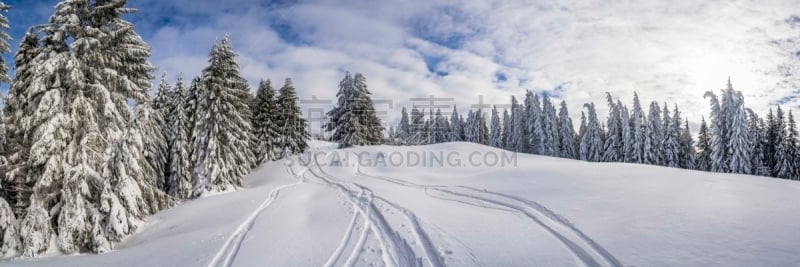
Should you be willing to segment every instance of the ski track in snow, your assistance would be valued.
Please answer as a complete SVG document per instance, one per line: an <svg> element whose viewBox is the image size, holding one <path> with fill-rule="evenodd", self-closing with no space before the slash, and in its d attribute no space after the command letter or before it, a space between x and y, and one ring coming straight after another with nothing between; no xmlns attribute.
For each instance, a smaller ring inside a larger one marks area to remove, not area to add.
<svg viewBox="0 0 800 267"><path fill-rule="evenodd" d="M223 266L227 267L232 265L240 249L245 237L252 228L256 220L263 211L273 203L273 202L278 196L281 190L293 186L303 183L304 181L301 179L294 183L279 186L270 191L268 195L260 205L254 210L248 216L227 239L225 243L215 255L207 266L210 267ZM291 168L295 161L288 161L286 167L288 171L297 177L296 173ZM302 174L308 169L301 171Z"/></svg>
<svg viewBox="0 0 800 267"><path fill-rule="evenodd" d="M442 260L436 252L428 236L421 227L418 219L413 213L406 209L381 197L374 196L370 189L355 183L346 183L325 171L319 163L319 159L315 157L308 167L310 173L333 188L338 189L357 210L360 215L366 220L366 225L376 237L381 246L383 261L388 266L423 266L423 257L418 257L406 239L388 223L387 219L377 206L375 202L380 202L396 210L407 219L412 228L412 232L416 242L421 248L425 259L430 266L443 266ZM345 266L352 266L360 255L368 230L364 229L346 261ZM352 235L346 233L339 246L331 256L326 264L334 265L341 258L341 254L351 241ZM331 154L327 153L325 159ZM311 167L316 167L316 170Z"/></svg>
<svg viewBox="0 0 800 267"><path fill-rule="evenodd" d="M367 174L358 169L357 173L362 176L381 180L403 186L423 189L431 197L458 202L465 204L486 208L517 212L532 220L558 240L583 264L587 266L622 266L624 265L604 248L586 235L565 218L557 214L539 203L516 196L461 186L423 185L388 177ZM489 203L499 207L490 207L484 203ZM431 194L431 191L438 192L443 195ZM471 193L460 192L465 190Z"/></svg>

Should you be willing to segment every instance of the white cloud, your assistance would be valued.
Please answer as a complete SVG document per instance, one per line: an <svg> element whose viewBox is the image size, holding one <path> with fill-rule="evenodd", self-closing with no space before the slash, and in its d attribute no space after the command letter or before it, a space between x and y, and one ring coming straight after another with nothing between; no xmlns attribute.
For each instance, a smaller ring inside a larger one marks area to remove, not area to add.
<svg viewBox="0 0 800 267"><path fill-rule="evenodd" d="M701 94L707 90L721 88L730 74L736 88L743 91L748 105L763 114L769 105L795 94L796 78L782 75L779 65L796 71L800 62L791 54L800 49L796 37L800 30L784 22L797 4L792 1L765 1L744 0L699 2L690 0L670 1L586 1L580 0L534 1L313 1L289 4L256 4L243 0L215 2L158 1L145 9L177 10L175 16L192 15L196 19L158 28L148 38L154 49L153 62L162 70L196 75L206 64L206 53L215 39L230 31L244 76L254 85L262 78L271 78L278 87L288 75L294 79L301 97L333 99L344 70L365 73L375 98L395 100L395 109L389 112L395 120L400 105L409 105L409 98L431 96L455 98L463 110L483 96L487 103L507 103L510 96L523 97L526 89L544 91L566 83L562 96L566 99L576 123L583 102L594 101L605 115L604 95L607 91L629 103L635 89L645 103L655 100L677 104L694 123L709 109ZM297 40L285 40L269 26L276 21L289 25ZM434 70L448 75L440 76L429 72L425 59L432 59ZM496 79L497 73L502 73L506 81ZM791 99L788 105L797 106L799 101Z"/></svg>

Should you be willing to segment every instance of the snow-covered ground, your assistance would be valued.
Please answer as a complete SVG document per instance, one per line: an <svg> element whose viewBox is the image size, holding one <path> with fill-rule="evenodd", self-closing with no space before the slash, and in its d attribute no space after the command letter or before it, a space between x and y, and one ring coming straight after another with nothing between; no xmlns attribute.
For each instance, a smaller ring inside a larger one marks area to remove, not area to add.
<svg viewBox="0 0 800 267"><path fill-rule="evenodd" d="M468 143L453 143L416 147L382 146L336 150L334 145L316 141L310 155L264 165L246 179L246 188L234 193L220 194L188 202L153 216L142 230L118 246L114 252L98 255L56 256L0 263L19 266L415 266L798 266L800 260L800 183L772 178L716 174L660 167L613 163L592 163L520 154L512 161L494 160L512 153Z"/></svg>

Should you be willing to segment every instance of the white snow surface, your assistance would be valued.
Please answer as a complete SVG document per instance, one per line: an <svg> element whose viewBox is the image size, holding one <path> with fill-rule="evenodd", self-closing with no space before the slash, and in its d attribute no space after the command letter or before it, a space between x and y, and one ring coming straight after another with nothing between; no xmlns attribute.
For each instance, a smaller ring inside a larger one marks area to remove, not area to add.
<svg viewBox="0 0 800 267"><path fill-rule="evenodd" d="M266 164L245 179L245 188L233 193L221 194L190 201L152 216L141 230L116 247L115 251L99 255L57 255L33 259L16 259L0 263L5 266L403 266L797 266L800 262L800 183L772 178L709 173L643 165L612 163L592 163L523 154L517 155L516 166L495 167L443 166L445 167L354 165L355 153L362 153L362 163L375 162L381 155L454 153L464 163L472 153L479 155L510 153L471 143L452 143L414 147L375 146L336 150L334 144L311 142L314 157L294 158ZM330 166L332 161L338 161L343 166Z"/></svg>

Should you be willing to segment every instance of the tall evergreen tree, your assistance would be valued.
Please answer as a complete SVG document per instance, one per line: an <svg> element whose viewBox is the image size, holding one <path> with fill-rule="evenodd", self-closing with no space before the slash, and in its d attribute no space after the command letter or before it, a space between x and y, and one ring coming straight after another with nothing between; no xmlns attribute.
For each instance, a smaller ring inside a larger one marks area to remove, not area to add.
<svg viewBox="0 0 800 267"><path fill-rule="evenodd" d="M681 129L680 146L681 153L680 154L680 167L686 169L695 169L695 162L696 152L693 139L690 130L688 120L685 120L683 129Z"/></svg>
<svg viewBox="0 0 800 267"><path fill-rule="evenodd" d="M573 159L577 159L578 157L576 141L576 134L574 130L573 124L568 112L567 105L565 101L560 102L559 119L559 143L561 146L559 150L561 154L559 156L563 158Z"/></svg>
<svg viewBox="0 0 800 267"><path fill-rule="evenodd" d="M189 131L190 115L186 109L187 105L187 93L181 77L179 75L173 95L175 100L170 116L172 122L170 126L170 130L171 136L168 141L170 149L170 154L169 171L170 175L167 179L168 187L168 193L172 196L184 199L192 197L192 168L190 151L191 151L190 135Z"/></svg>
<svg viewBox="0 0 800 267"><path fill-rule="evenodd" d="M496 106L492 107L491 128L491 134L489 140L489 145L493 147L502 148L502 132L501 128L500 119Z"/></svg>
<svg viewBox="0 0 800 267"><path fill-rule="evenodd" d="M633 153L635 141L634 138L634 132L631 125L631 121L629 112L627 107L619 100L617 100L617 106L619 110L620 119L622 136L622 146L620 152L622 155L622 160L625 162L633 162L634 158Z"/></svg>
<svg viewBox="0 0 800 267"><path fill-rule="evenodd" d="M338 101L336 106L331 110L327 114L329 121L325 126L326 130L332 132L332 141L339 143L339 147L349 147L355 145L377 145L381 143L383 128L380 123L368 90L364 76L357 73L354 78L347 72L345 78L339 83Z"/></svg>
<svg viewBox="0 0 800 267"><path fill-rule="evenodd" d="M503 114L502 126L503 130L502 131L501 138L502 148L506 149L507 150L512 150L510 145L512 144L511 139L511 134L509 133L511 128L511 119L507 109L504 109Z"/></svg>
<svg viewBox="0 0 800 267"><path fill-rule="evenodd" d="M151 102L151 108L155 113L153 118L158 125L158 129L161 133L161 138L154 140L152 144L148 144L149 148L145 155L152 160L156 175L153 180L157 186L167 192L165 178L170 176L168 165L171 160L170 150L168 141L171 137L171 125L173 124L169 119L169 115L174 105L174 100L170 91L172 90L167 78L167 74L163 73L158 87L156 91L156 94Z"/></svg>
<svg viewBox="0 0 800 267"><path fill-rule="evenodd" d="M665 102L662 113L663 117L662 139L663 159L662 164L669 167L680 167L681 150L680 143L680 138L682 119L681 121L680 113L676 105L673 113L670 117L668 106Z"/></svg>
<svg viewBox="0 0 800 267"><path fill-rule="evenodd" d="M633 136L633 140L632 151L629 152L631 157L629 162L636 163L645 163L644 153L645 147L645 122L644 113L639 100L637 92L634 92L633 107L631 118L631 124Z"/></svg>
<svg viewBox="0 0 800 267"><path fill-rule="evenodd" d="M545 95L542 101L542 136L543 150L541 151L542 155L553 156L557 156L560 154L558 140L559 142L558 133L557 117L555 108L550 99L549 96Z"/></svg>
<svg viewBox="0 0 800 267"><path fill-rule="evenodd" d="M528 151L528 147L529 139L526 134L525 115L525 107L521 105L517 102L516 98L512 96L512 106L511 115L512 125L511 140L510 140L513 144L513 151L519 152L523 152Z"/></svg>
<svg viewBox="0 0 800 267"><path fill-rule="evenodd" d="M250 123L251 116L248 85L245 79L241 77L229 37L226 35L221 42L214 45L209 55L210 65L203 70L201 78L202 90L198 90L197 117L194 128L195 134L193 159L194 165L192 197L196 197L209 192L232 190L242 185L242 178L250 172L253 160L253 156L249 146L252 139L252 133ZM283 112L291 112L290 107L281 107Z"/></svg>
<svg viewBox="0 0 800 267"><path fill-rule="evenodd" d="M744 102L740 91L734 94L733 105L729 110L730 114L729 138L728 153L730 158L729 169L731 173L747 174L751 174L751 145L747 120L745 113ZM729 90L732 90L732 88L729 80ZM788 157L791 163L791 152ZM790 172L794 171L790 168Z"/></svg>
<svg viewBox="0 0 800 267"><path fill-rule="evenodd" d="M403 107L401 113L401 119L396 129L395 134L400 144L406 145L408 144L408 140L410 136L410 132L411 128L410 127L408 114L405 107Z"/></svg>
<svg viewBox="0 0 800 267"><path fill-rule="evenodd" d="M770 108L767 115L767 119L765 133L766 137L765 158L765 164L770 176L774 176L774 173L772 172L776 162L774 157L777 138L776 139L777 131L776 122L774 114L772 109Z"/></svg>
<svg viewBox="0 0 800 267"><path fill-rule="evenodd" d="M541 143L543 131L541 119L541 115L542 111L538 95L529 90L526 93L526 97L524 101L525 109L525 130L528 138L527 142L528 152L536 154L540 154L542 143Z"/></svg>
<svg viewBox="0 0 800 267"><path fill-rule="evenodd" d="M787 156L788 136L785 125L785 119L783 110L778 106L775 119L775 144L773 157L775 162L773 169L774 176L780 178L789 179L792 174L791 164L788 154Z"/></svg>
<svg viewBox="0 0 800 267"><path fill-rule="evenodd" d="M623 124L621 118L620 106L617 105L613 99L610 93L606 92L606 97L609 108L609 114L607 120L608 131L607 132L607 137L604 143L603 161L608 162L619 162L623 160L624 152L621 151L623 147Z"/></svg>
<svg viewBox="0 0 800 267"><path fill-rule="evenodd" d="M603 147L602 132L596 113L594 103L588 103L583 106L587 109L588 119L586 123L586 130L580 141L580 155L583 157L580 159L593 162L598 162L602 160L602 151Z"/></svg>
<svg viewBox="0 0 800 267"><path fill-rule="evenodd" d="M765 157L765 152L766 140L765 131L763 123L763 120L759 119L757 115L750 109L746 109L748 116L748 127L750 139L750 154L751 174L762 176L766 176L770 173L766 170Z"/></svg>
<svg viewBox="0 0 800 267"><path fill-rule="evenodd" d="M728 172L729 162L728 158L727 139L725 136L726 133L724 121L724 116L722 113L721 107L717 97L713 92L709 91L705 93L705 97L710 99L711 103L711 151L712 151L711 158L711 172Z"/></svg>
<svg viewBox="0 0 800 267"><path fill-rule="evenodd" d="M454 106L453 111L451 115L450 121L451 125L451 130L450 134L449 141L453 142L457 142L464 141L464 126L462 122L462 118L460 117L456 106Z"/></svg>
<svg viewBox="0 0 800 267"><path fill-rule="evenodd" d="M307 122L302 116L301 110L298 103L298 98L291 79L287 78L284 84L279 90L280 95L277 98L277 104L280 111L279 124L282 130L282 141L278 147L281 151L281 156L293 155L305 152L308 148L307 140L309 139L309 135L306 130ZM374 121L369 121L369 125L373 125ZM362 89L366 90L366 86ZM382 129L375 129L381 131Z"/></svg>
<svg viewBox="0 0 800 267"><path fill-rule="evenodd" d="M647 120L645 135L644 156L644 163L651 165L660 165L662 161L662 157L663 153L662 148L662 126L660 108L657 102L653 101L650 105L649 113Z"/></svg>
<svg viewBox="0 0 800 267"><path fill-rule="evenodd" d="M260 83L251 107L252 115L252 123L254 140L253 145L253 154L255 158L254 162L256 166L277 159L276 148L280 138L280 128L278 124L278 116L279 112L275 97L275 90L273 89L269 80L262 80Z"/></svg>
<svg viewBox="0 0 800 267"><path fill-rule="evenodd" d="M701 122L699 130L697 145L698 153L696 157L695 165L698 170L705 171L712 171L712 137L709 128L706 123L704 117L701 117Z"/></svg>

